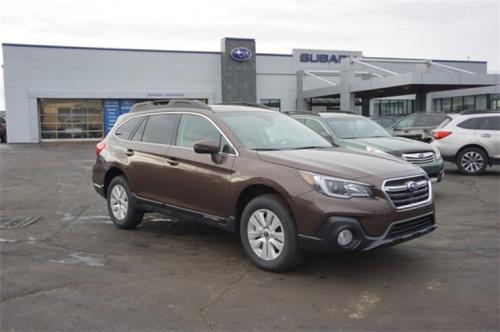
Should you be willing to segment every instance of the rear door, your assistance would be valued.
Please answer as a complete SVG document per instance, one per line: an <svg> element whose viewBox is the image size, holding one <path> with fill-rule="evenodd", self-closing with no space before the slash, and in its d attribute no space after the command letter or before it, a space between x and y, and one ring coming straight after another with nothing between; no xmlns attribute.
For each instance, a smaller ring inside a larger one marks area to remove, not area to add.
<svg viewBox="0 0 500 332"><path fill-rule="evenodd" d="M227 217L229 213L228 202L233 163L236 156L236 152L212 121L204 115L192 113L185 113L180 116L176 137L173 144L169 150L166 162L166 176L165 197L170 204L183 208L219 217ZM199 154L194 152L193 147L195 142L206 139L219 141L221 145L221 151L216 159L208 154Z"/></svg>
<svg viewBox="0 0 500 332"><path fill-rule="evenodd" d="M151 200L157 202L165 202L166 198L164 195L166 165L169 146L172 142L178 114L155 114L149 116L134 133L130 140L129 148L127 152L129 156L128 174L131 187L133 193L141 198Z"/></svg>
<svg viewBox="0 0 500 332"><path fill-rule="evenodd" d="M481 121L478 129L476 132L478 142L487 149L489 156L496 159L500 159L500 115L498 116L490 116L480 117Z"/></svg>

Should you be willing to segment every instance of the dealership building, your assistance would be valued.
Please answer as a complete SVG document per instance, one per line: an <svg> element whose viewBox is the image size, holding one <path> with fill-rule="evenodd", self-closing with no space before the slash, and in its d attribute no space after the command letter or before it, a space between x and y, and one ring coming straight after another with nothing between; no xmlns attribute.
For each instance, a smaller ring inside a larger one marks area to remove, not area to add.
<svg viewBox="0 0 500 332"><path fill-rule="evenodd" d="M500 75L488 74L486 61L471 61L366 57L359 51L294 49L291 54L256 53L255 39L223 38L219 52L99 48L12 44L3 44L3 63L8 141L16 143L56 140L75 140L98 139L107 133L119 115L128 112L134 103L154 99L190 99L213 103L258 102L278 111L309 110L322 111L353 111L368 116L404 115L418 111L431 112L460 112L464 110L500 109Z"/></svg>

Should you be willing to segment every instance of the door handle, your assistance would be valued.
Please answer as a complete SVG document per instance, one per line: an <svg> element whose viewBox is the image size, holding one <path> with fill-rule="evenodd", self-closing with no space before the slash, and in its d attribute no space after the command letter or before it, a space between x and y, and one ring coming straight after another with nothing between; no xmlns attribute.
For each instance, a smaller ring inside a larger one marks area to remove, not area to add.
<svg viewBox="0 0 500 332"><path fill-rule="evenodd" d="M179 161L174 158L167 158L166 161L170 166L177 166L179 163Z"/></svg>
<svg viewBox="0 0 500 332"><path fill-rule="evenodd" d="M489 138L492 136L490 134L484 133L486 134L482 134L479 136L485 138Z"/></svg>
<svg viewBox="0 0 500 332"><path fill-rule="evenodd" d="M125 153L127 156L131 156L134 155L134 151L131 149L127 149Z"/></svg>

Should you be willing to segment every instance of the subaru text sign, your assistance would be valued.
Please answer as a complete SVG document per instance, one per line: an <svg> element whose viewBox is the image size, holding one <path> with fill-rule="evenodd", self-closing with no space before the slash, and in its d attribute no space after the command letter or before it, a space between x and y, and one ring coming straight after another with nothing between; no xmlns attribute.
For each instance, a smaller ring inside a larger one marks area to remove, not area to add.
<svg viewBox="0 0 500 332"><path fill-rule="evenodd" d="M239 47L232 50L231 50L230 54L231 58L237 61L243 62L244 61L248 61L252 56L252 54L250 50L246 48L242 47Z"/></svg>
<svg viewBox="0 0 500 332"><path fill-rule="evenodd" d="M293 52L294 64L297 69L322 68L328 69L338 67L340 64L342 59L351 57L361 57L362 53L358 51L325 50L299 49L294 49Z"/></svg>

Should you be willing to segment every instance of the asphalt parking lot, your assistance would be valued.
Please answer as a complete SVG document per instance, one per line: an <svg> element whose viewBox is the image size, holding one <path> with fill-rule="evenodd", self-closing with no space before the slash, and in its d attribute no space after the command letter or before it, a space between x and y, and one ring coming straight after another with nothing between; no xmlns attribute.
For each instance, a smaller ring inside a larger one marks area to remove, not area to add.
<svg viewBox="0 0 500 332"><path fill-rule="evenodd" d="M91 180L91 167L94 161L94 143L71 143L67 144L0 145L0 216L16 218L9 229L0 230L1 260L1 331L103 330L108 331L135 330L147 331L170 330L453 330L499 330L499 204L500 168L490 168L485 175L474 177L461 176L452 165L447 165L445 181L435 186L438 228L434 233L399 246L356 255L308 255L300 269L284 274L273 274L258 269L245 257L237 237L185 220L179 220L157 215L149 215L141 227L133 231L117 230L108 218L104 200L93 191ZM13 227L18 220L22 227Z"/></svg>

